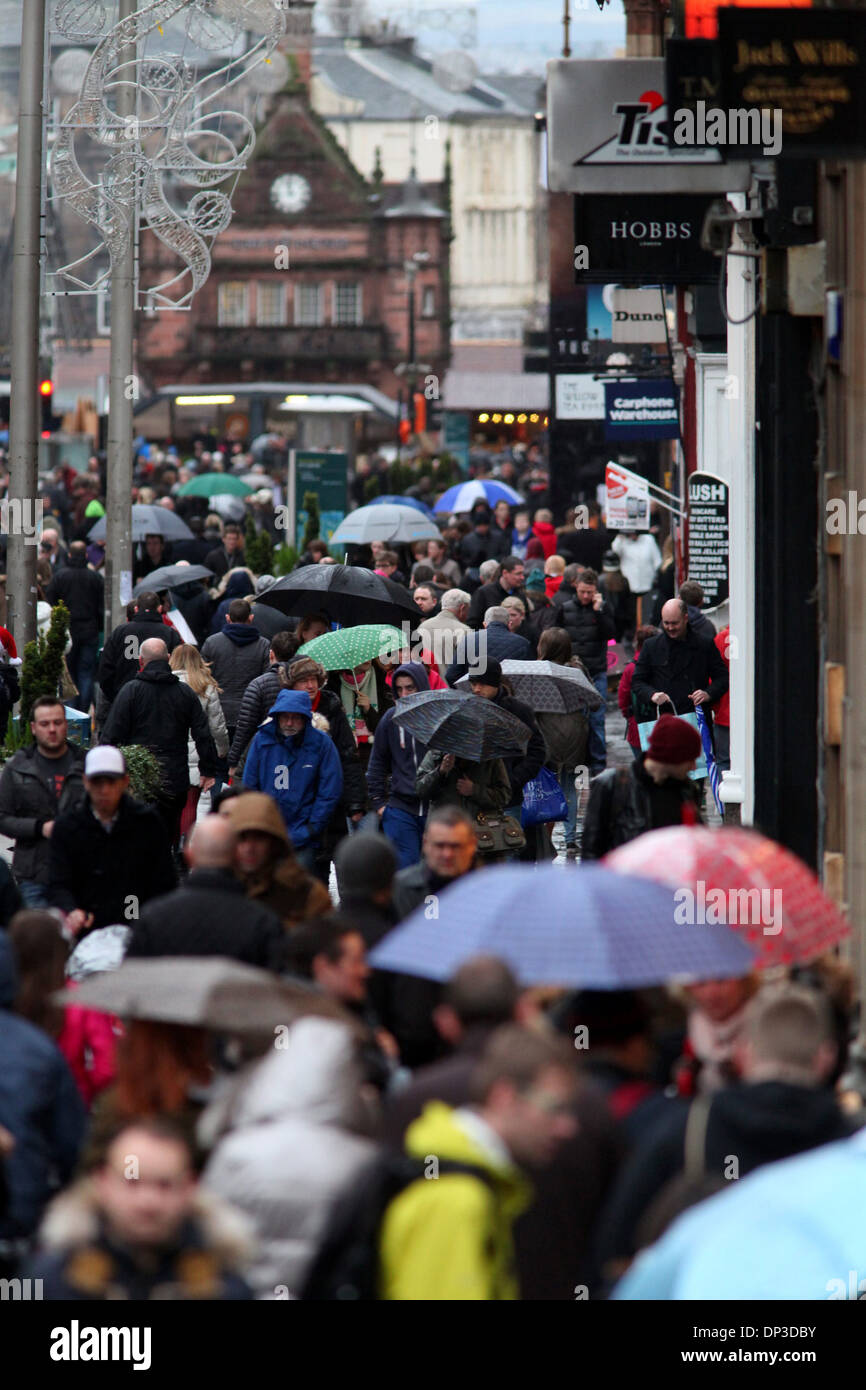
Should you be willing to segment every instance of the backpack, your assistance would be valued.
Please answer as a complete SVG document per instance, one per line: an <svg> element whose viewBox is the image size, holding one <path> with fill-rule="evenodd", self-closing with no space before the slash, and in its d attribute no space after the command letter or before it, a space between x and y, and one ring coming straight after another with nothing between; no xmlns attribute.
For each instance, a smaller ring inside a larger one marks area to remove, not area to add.
<svg viewBox="0 0 866 1390"><path fill-rule="evenodd" d="M636 1228L637 1249L642 1249L658 1240L679 1215L701 1202L727 1188L729 1184L721 1175L708 1171L706 1160L706 1134L713 1097L701 1096L692 1101L689 1109L684 1139L683 1169L658 1191L641 1217Z"/></svg>
<svg viewBox="0 0 866 1390"><path fill-rule="evenodd" d="M392 1201L414 1182L426 1179L426 1162L401 1154L385 1154L374 1159L336 1203L326 1227L322 1242L299 1295L301 1301L338 1301L377 1300L380 1295L380 1234L385 1214ZM494 1177L480 1167L439 1159L438 1175L463 1174L477 1178L492 1190Z"/></svg>

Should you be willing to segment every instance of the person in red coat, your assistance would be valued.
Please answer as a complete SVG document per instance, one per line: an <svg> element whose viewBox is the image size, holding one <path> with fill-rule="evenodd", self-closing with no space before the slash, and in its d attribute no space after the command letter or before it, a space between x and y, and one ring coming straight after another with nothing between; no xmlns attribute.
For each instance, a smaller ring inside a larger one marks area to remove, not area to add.
<svg viewBox="0 0 866 1390"><path fill-rule="evenodd" d="M715 758L717 767L720 772L730 770L730 695L727 691L713 708L713 735L715 746ZM729 668L729 649L730 645L729 626L726 625L715 637L714 642L727 668Z"/></svg>
<svg viewBox="0 0 866 1390"><path fill-rule="evenodd" d="M544 549L544 556L545 560L557 551L557 536L553 524L553 513L547 509L542 508L536 511L532 530L533 534L541 543Z"/></svg>
<svg viewBox="0 0 866 1390"><path fill-rule="evenodd" d="M641 750L637 723L632 706L631 690L633 674L643 643L659 633L658 628L648 624L639 627L636 632L636 640L635 657L624 667L618 690L618 702L620 710L627 721L626 739L631 747L635 758L639 757ZM646 717L650 719L655 718L655 711L651 710Z"/></svg>

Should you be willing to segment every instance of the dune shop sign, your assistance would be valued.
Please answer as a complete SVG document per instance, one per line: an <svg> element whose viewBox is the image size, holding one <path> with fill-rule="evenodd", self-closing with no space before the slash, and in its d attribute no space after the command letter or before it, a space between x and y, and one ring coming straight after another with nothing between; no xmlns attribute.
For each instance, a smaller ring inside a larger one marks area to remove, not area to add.
<svg viewBox="0 0 866 1390"><path fill-rule="evenodd" d="M866 153L866 12L858 10L818 9L722 9L718 13L722 107L779 108L782 113L782 152L784 156L843 158Z"/></svg>
<svg viewBox="0 0 866 1390"><path fill-rule="evenodd" d="M694 472L688 478L688 578L699 582L705 592L705 608L714 609L726 602L729 596L729 491L727 483L722 479L707 472Z"/></svg>
<svg viewBox="0 0 866 1390"><path fill-rule="evenodd" d="M588 247L588 269L575 271L575 283L623 283L686 284L717 282L719 273L718 259L700 248L703 221L711 201L708 197L635 195L603 197L575 197L574 244Z"/></svg>
<svg viewBox="0 0 866 1390"><path fill-rule="evenodd" d="M636 440L673 439L679 437L679 409L678 390L672 379L620 380L605 383L605 440L613 442Z"/></svg>
<svg viewBox="0 0 866 1390"><path fill-rule="evenodd" d="M656 59L592 60L555 60L547 64L548 82L547 128L548 146L548 182L550 191L599 194L723 193L748 190L752 178L748 161L724 164L718 148L669 146L664 59Z"/></svg>

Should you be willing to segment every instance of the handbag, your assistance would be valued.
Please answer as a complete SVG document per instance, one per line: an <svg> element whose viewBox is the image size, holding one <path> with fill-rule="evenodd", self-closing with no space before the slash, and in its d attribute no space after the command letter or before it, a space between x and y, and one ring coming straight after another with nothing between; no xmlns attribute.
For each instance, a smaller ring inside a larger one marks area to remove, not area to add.
<svg viewBox="0 0 866 1390"><path fill-rule="evenodd" d="M689 773L690 778L696 780L705 779L708 775L708 769L705 752L702 745L700 754L696 761L696 768ZM637 724L641 750L646 751L655 721L651 720ZM674 715L690 725L700 734L696 713L691 713ZM662 706L655 706L658 712L656 718L660 717L662 712Z"/></svg>
<svg viewBox="0 0 866 1390"><path fill-rule="evenodd" d="M478 812L476 816L475 830L479 854L505 853L522 849L526 844L526 838L520 825L514 817L503 815Z"/></svg>
<svg viewBox="0 0 866 1390"><path fill-rule="evenodd" d="M568 807L558 779L551 770L543 766L537 776L524 785L520 821L522 826L526 828L549 822L563 821L567 818Z"/></svg>

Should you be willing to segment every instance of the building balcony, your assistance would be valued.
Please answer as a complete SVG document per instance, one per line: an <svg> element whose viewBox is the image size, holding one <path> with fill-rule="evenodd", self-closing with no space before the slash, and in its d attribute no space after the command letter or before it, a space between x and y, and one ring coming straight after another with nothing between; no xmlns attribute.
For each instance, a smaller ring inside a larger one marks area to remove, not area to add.
<svg viewBox="0 0 866 1390"><path fill-rule="evenodd" d="M297 362L321 362L329 359L353 362L376 361L388 357L385 328L378 326L341 326L231 327L197 326L192 333L191 350L196 357L213 361L280 358Z"/></svg>

